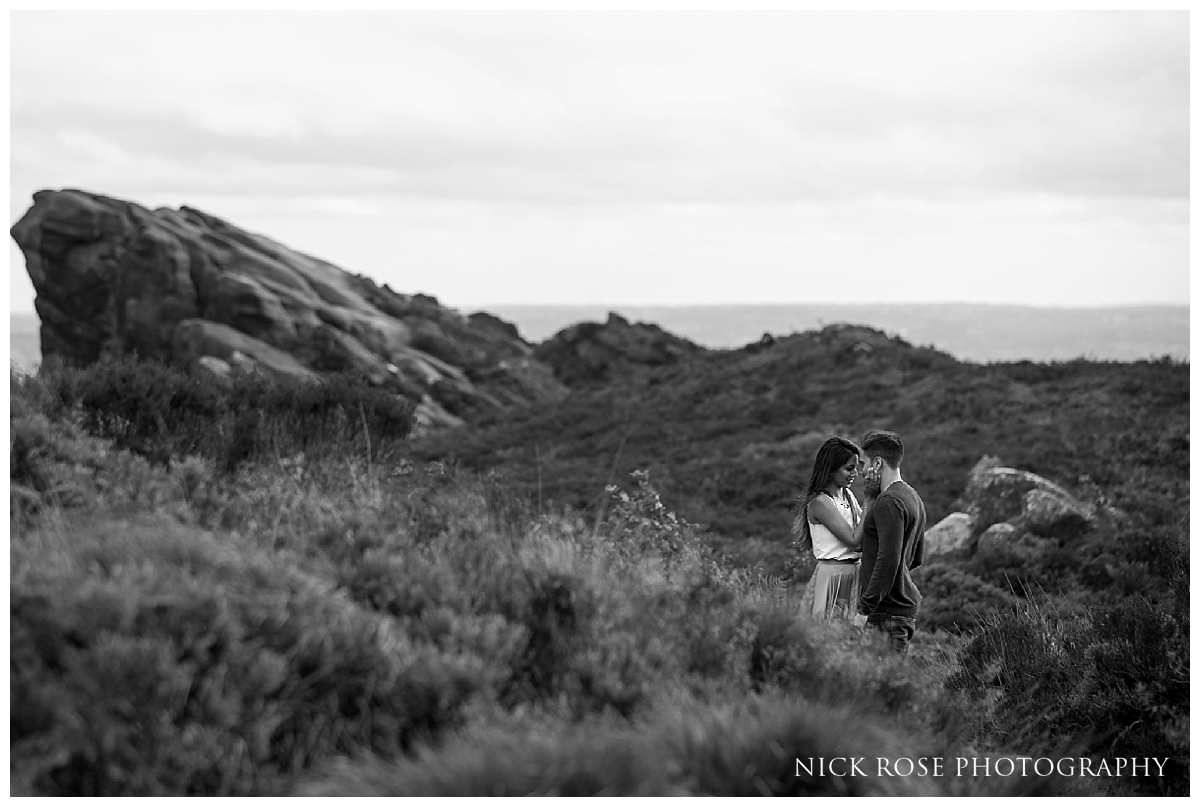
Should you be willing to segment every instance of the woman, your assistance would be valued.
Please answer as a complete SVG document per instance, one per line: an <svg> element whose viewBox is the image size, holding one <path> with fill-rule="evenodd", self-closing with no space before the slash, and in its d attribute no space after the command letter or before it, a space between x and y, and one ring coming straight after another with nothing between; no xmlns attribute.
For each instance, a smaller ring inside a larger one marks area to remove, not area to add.
<svg viewBox="0 0 1200 807"><path fill-rule="evenodd" d="M858 474L861 458L860 448L851 441L832 436L818 450L814 463L812 475L794 526L794 532L800 533L795 544L803 551L811 550L818 561L810 583L814 593L812 614L819 618L852 620L856 614L859 591L858 577L861 540L855 540L854 529L862 518L862 509L849 488Z"/></svg>

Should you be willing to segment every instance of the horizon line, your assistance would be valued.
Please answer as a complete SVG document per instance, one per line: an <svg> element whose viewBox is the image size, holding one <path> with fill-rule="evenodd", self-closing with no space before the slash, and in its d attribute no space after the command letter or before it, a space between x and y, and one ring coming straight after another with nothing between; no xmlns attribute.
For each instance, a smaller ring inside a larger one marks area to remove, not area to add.
<svg viewBox="0 0 1200 807"><path fill-rule="evenodd" d="M681 309L724 308L766 308L811 307L848 308L883 307L888 308L913 307L967 308L971 307L1036 309L1043 310L1084 310L1170 308L1175 309L1190 309L1190 303L1154 302L1070 304L1062 303L1027 303L964 301L942 302L875 301L859 302L823 302L819 301L680 303L604 302L513 302L466 304L449 303L431 295L444 307L474 312L485 312L490 308L547 308L570 309L601 308L658 308ZM38 315L34 308L10 309L9 315ZM403 294L425 294L423 291Z"/></svg>
<svg viewBox="0 0 1200 807"><path fill-rule="evenodd" d="M1077 304L1057 303L1030 303L963 301L873 301L851 302L797 301L779 302L666 303L596 302L577 303L573 302L514 302L456 305L452 307L482 309L486 306L517 308L555 307L564 308L628 307L645 308L684 308L817 306L850 308L859 307L898 307L905 306L1070 309L1190 308L1190 302L1081 303Z"/></svg>

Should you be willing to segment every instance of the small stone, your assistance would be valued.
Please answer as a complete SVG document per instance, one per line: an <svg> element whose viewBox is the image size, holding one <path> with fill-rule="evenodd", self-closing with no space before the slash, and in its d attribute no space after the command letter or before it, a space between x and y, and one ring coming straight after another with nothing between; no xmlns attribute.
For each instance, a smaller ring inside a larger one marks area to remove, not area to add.
<svg viewBox="0 0 1200 807"><path fill-rule="evenodd" d="M198 366L222 378L228 378L232 372L232 368L230 364L224 360L213 356L205 355L200 358L197 362Z"/></svg>

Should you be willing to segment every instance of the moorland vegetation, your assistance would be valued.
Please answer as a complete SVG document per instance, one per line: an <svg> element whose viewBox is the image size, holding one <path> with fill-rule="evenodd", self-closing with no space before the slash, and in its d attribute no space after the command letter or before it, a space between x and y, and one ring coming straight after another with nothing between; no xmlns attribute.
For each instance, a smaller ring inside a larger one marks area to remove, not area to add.
<svg viewBox="0 0 1200 807"><path fill-rule="evenodd" d="M413 443L411 406L350 375L303 387L240 374L223 383L131 357L72 369L49 360L38 375L10 378L11 782L16 795L459 794L1188 794L1188 371L1176 362L963 365L937 352L832 330L637 374L545 406ZM891 658L873 636L798 615L803 570L787 557L791 499L823 435L857 436L869 426L897 428L911 446L909 477L926 496L934 520L950 510L972 464L985 453L1064 482L1114 515L1060 548L1058 559L1016 557L1002 570L949 559L923 569L931 618L906 663ZM1170 757L1166 777L1131 778L795 776L795 757L976 757L1010 755Z"/></svg>

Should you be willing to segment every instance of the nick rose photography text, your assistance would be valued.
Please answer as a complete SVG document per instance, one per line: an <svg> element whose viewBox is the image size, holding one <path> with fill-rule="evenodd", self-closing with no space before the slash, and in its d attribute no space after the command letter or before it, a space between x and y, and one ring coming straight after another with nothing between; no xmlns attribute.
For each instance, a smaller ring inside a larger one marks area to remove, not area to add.
<svg viewBox="0 0 1200 807"><path fill-rule="evenodd" d="M948 760L942 757L898 758L877 757L873 761L866 757L796 758L795 777L827 776L843 777L866 776L1000 776L1055 775L1071 777L1163 776L1168 757L1123 757L1096 760L1085 757L1050 758L1046 757L956 757Z"/></svg>

